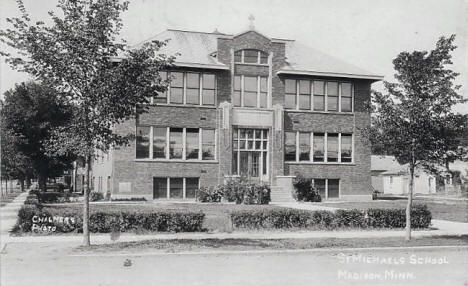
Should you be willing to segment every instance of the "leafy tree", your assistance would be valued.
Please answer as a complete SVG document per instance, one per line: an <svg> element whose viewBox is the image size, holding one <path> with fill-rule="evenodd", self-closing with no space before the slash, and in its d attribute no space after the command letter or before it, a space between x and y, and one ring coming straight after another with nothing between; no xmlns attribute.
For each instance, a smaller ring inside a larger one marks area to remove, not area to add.
<svg viewBox="0 0 468 286"><path fill-rule="evenodd" d="M451 52L457 47L453 45L455 34L447 38L442 36L438 41L435 48L429 52L425 51L401 52L393 61L396 72L395 77L398 83L383 82L387 93L373 92L373 99L375 111L372 118L372 125L367 134L370 141L394 156L400 164L407 164L410 177L408 200L406 212L406 239L411 240L411 211L414 182L414 173L416 168L422 168L434 170L446 158L446 154L456 149L458 135L463 128L463 116L454 113L453 108L456 104L464 102L462 96L456 92L461 88L452 84L458 74L448 67L452 64L451 57Z"/></svg>
<svg viewBox="0 0 468 286"><path fill-rule="evenodd" d="M125 144L133 137L129 134L118 134L114 132L114 126L145 111L148 98L158 92L165 91L168 83L160 77L158 71L171 65L174 59L157 52L166 42L153 41L133 50L128 48L124 41L116 40L123 25L119 14L128 9L128 2L121 3L117 0L60 0L58 6L61 16L49 11L52 23L49 27L42 22L32 23L21 0L17 0L22 14L20 18L7 19L14 27L0 32L0 37L8 44L20 53L20 57L8 56L8 62L15 68L25 71L56 89L62 96L75 105L77 110L69 124L56 129L49 141L49 151L62 154L75 153L82 157L86 163L86 186L84 198L83 227L85 245L90 245L89 228L89 206L90 166L96 149L104 151L115 145Z"/></svg>
<svg viewBox="0 0 468 286"><path fill-rule="evenodd" d="M9 176L23 180L32 175L37 176L41 190L45 191L47 178L63 175L64 170L69 168L74 156L55 155L51 157L46 150L46 142L55 128L65 125L71 119L72 111L70 106L61 101L54 90L40 84L30 82L18 84L5 93L5 101L1 112L2 120L2 162L8 171Z"/></svg>

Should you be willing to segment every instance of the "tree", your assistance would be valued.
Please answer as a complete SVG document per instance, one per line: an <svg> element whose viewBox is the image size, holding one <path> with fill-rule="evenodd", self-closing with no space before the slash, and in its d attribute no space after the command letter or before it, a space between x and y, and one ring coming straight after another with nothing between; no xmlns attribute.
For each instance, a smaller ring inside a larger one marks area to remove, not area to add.
<svg viewBox="0 0 468 286"><path fill-rule="evenodd" d="M429 52L425 51L401 52L393 61L397 83L384 82L386 93L373 92L373 100L375 113L373 114L371 128L366 132L371 142L394 156L400 164L407 164L410 177L408 200L406 211L406 239L411 240L411 211L415 168L422 168L434 170L444 160L444 156L456 146L455 140L463 126L459 114L454 113L453 108L456 104L465 102L461 95L457 93L460 87L452 84L458 74L448 67L452 64L451 53L456 47L453 43L456 35L448 37L442 37L438 40L435 49Z"/></svg>
<svg viewBox="0 0 468 286"><path fill-rule="evenodd" d="M84 194L83 225L84 245L90 245L89 228L89 176L90 166L96 149L106 152L110 147L127 143L132 138L131 134L118 134L114 132L114 126L145 111L150 96L166 90L168 82L160 77L158 71L169 67L174 59L157 52L166 42L153 41L135 49L129 49L124 41L116 41L123 24L119 15L128 8L128 2L121 3L117 0L60 0L57 7L61 10L61 17L49 11L53 23L48 27L42 22L32 23L21 0L17 0L22 14L20 18L7 19L14 27L0 32L0 37L10 46L16 49L22 56L16 57L7 55L9 63L15 68L25 71L56 89L61 95L76 106L76 111L70 123L55 130L49 142L49 151L62 154L75 153L82 157L86 163L86 186Z"/></svg>
<svg viewBox="0 0 468 286"><path fill-rule="evenodd" d="M53 89L33 82L19 84L5 93L5 101L1 112L2 122L2 163L4 163L9 176L22 180L33 175L38 176L39 186L42 191L46 191L46 182L48 178L62 175L64 170L68 170L74 156L50 155L46 150L46 142L57 127L65 125L71 119L72 108L61 100Z"/></svg>

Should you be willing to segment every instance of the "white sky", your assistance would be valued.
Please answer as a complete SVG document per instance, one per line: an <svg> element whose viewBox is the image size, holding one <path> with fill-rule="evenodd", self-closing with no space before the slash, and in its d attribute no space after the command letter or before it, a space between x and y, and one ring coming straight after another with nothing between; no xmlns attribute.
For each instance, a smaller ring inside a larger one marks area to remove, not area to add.
<svg viewBox="0 0 468 286"><path fill-rule="evenodd" d="M458 48L453 54L454 70L460 73L457 83L468 85L468 0L330 0L326 1L312 0L223 0L199 0L195 1L183 0L132 0L128 11L122 15L124 24L122 36L131 44L144 40L168 28L210 32L217 28L220 32L234 34L246 30L249 24L248 17L252 13L255 17L255 29L270 37L294 39L315 48L375 73L384 75L386 80L392 81L394 72L392 62L400 51L429 50L433 48L438 38L443 35L457 34L456 44ZM47 11L55 8L56 0L25 0L25 5L34 20L48 18ZM16 83L27 79L26 75L12 71L1 59L0 90L1 95ZM5 28L5 18L17 15L16 0L0 0L1 24ZM456 109L463 113L468 113L468 103ZM461 93L468 99L468 87L463 87ZM374 84L373 88L380 89L382 84Z"/></svg>

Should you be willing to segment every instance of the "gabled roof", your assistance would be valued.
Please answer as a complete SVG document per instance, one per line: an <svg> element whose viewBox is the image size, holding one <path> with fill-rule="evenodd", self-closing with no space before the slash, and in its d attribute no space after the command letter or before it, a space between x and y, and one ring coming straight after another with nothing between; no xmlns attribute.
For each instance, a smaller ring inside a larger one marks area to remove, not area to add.
<svg viewBox="0 0 468 286"><path fill-rule="evenodd" d="M371 170L374 171L385 171L394 170L399 168L402 166L395 160L394 156L390 156L372 155L371 158Z"/></svg>
<svg viewBox="0 0 468 286"><path fill-rule="evenodd" d="M269 38L254 30L245 31L235 36L216 32L209 33L169 29L135 46L139 47L142 43L154 40L164 41L169 40L168 45L161 49L161 52L170 55L180 54L176 59L175 65L191 67L200 67L218 69L230 69L225 64L218 62L213 55L217 50L217 38L232 38L248 32L253 31L275 42L284 42L286 47L286 62L285 66L281 68L278 74L299 74L340 77L357 78L363 78L375 80L381 80L383 77L367 71L317 50L306 46L292 40Z"/></svg>

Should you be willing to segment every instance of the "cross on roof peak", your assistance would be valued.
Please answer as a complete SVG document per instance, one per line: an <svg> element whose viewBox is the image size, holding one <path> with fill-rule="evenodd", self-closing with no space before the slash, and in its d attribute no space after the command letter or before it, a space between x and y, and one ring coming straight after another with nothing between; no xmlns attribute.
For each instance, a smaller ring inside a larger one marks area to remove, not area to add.
<svg viewBox="0 0 468 286"><path fill-rule="evenodd" d="M248 19L250 23L249 28L250 30L254 30L255 26L254 28L254 22L255 18L251 13L248 18Z"/></svg>

